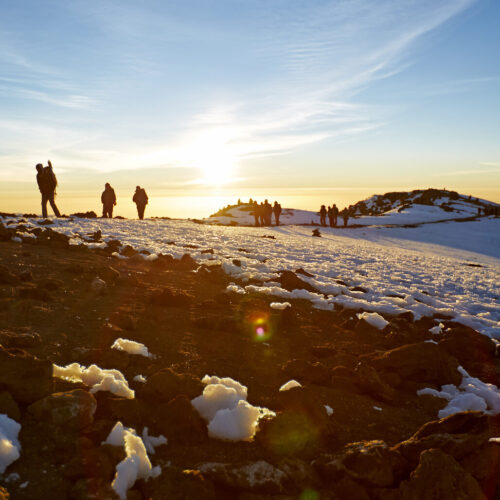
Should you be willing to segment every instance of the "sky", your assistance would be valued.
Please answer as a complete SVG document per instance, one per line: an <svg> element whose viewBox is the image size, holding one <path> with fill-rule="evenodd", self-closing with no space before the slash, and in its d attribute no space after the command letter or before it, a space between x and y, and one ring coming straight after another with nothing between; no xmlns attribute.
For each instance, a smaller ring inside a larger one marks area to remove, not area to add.
<svg viewBox="0 0 500 500"><path fill-rule="evenodd" d="M500 203L500 3L496 0L98 0L1 0L0 11L0 211L40 212L34 165L51 159L59 181L58 202L62 212L100 210L100 194L106 181L111 183L118 195L117 214L133 216L132 196L136 185L144 186L150 196L149 215L180 217L203 217L238 198L279 199L284 206L311 209L335 202L342 207L376 193L432 187L447 188Z"/></svg>

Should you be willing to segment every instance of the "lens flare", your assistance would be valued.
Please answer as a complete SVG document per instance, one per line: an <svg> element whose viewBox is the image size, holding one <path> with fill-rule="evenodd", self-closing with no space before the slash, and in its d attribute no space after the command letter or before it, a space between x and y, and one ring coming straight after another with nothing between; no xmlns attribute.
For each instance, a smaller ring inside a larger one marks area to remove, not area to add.
<svg viewBox="0 0 500 500"><path fill-rule="evenodd" d="M265 312L255 312L247 317L247 321L249 325L251 335L254 340L258 342L266 342L271 338L272 334L272 330L271 325L269 319L269 313Z"/></svg>

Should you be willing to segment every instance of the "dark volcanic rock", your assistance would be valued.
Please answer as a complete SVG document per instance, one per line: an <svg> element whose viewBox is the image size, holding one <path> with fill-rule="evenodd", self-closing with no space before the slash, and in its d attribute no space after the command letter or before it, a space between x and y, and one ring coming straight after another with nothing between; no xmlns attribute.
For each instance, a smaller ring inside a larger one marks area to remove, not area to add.
<svg viewBox="0 0 500 500"><path fill-rule="evenodd" d="M421 452L428 449L439 449L451 455L458 460L478 449L487 442L492 435L492 431L489 417L478 412L466 412L455 414L436 421L429 422L423 425L411 438L396 445L394 449L398 451L406 458L413 468L417 465Z"/></svg>
<svg viewBox="0 0 500 500"><path fill-rule="evenodd" d="M19 349L5 349L0 346L0 388L9 392L18 403L25 404L29 404L48 395L51 391L52 387L52 363L47 360L41 360Z"/></svg>
<svg viewBox="0 0 500 500"><path fill-rule="evenodd" d="M289 361L282 365L282 370L288 377L297 379L303 382L305 381L320 385L329 385L331 380L332 373L330 368L318 362L311 362L304 359L295 359Z"/></svg>
<svg viewBox="0 0 500 500"><path fill-rule="evenodd" d="M54 425L61 426L77 429L87 427L93 422L94 414L96 410L97 404L96 400L92 394L82 389L74 389L76 390L65 392L52 394L40 400L29 406L28 411L32 415L39 421L47 421Z"/></svg>
<svg viewBox="0 0 500 500"><path fill-rule="evenodd" d="M0 393L0 414L5 414L12 419L19 421L21 417L20 409L16 402L13 398L10 393L4 391Z"/></svg>
<svg viewBox="0 0 500 500"><path fill-rule="evenodd" d="M183 394L193 398L201 394L203 390L204 386L198 379L190 374L186 373L181 374L176 372L170 368L165 368L148 377L147 381L138 390L138 396L151 402L156 403L162 401L168 402L178 395Z"/></svg>
<svg viewBox="0 0 500 500"><path fill-rule="evenodd" d="M16 285L20 281L19 277L12 273L6 266L2 265L0 265L0 284Z"/></svg>
<svg viewBox="0 0 500 500"><path fill-rule="evenodd" d="M399 489L401 500L416 500L429 499L452 500L487 500L476 480L459 465L453 457L438 449L431 449L422 452L418 466L411 474L409 480L402 482Z"/></svg>
<svg viewBox="0 0 500 500"><path fill-rule="evenodd" d="M2 330L0 333L0 344L7 348L28 348L37 346L43 343L39 334L35 332L19 333L8 331Z"/></svg>
<svg viewBox="0 0 500 500"><path fill-rule="evenodd" d="M426 382L438 385L450 384L459 385L461 381L462 377L457 369L459 365L456 359L447 353L436 344L421 342L423 343L410 344L385 352L369 354L363 357L367 361L377 369L395 372L404 379L419 382Z"/></svg>
<svg viewBox="0 0 500 500"><path fill-rule="evenodd" d="M253 462L238 466L230 464L213 462L214 463L205 463L198 467L202 474L215 483L226 487L259 493L272 494L279 494L284 492L289 481L287 474L265 461Z"/></svg>
<svg viewBox="0 0 500 500"><path fill-rule="evenodd" d="M166 289L156 291L151 293L150 302L155 305L170 307L188 307L193 301L193 297L187 293L175 291L169 288L164 288Z"/></svg>
<svg viewBox="0 0 500 500"><path fill-rule="evenodd" d="M323 479L329 482L334 482L343 478L348 477L367 486L388 488L396 484L406 471L408 466L404 458L397 451L390 449L384 441L375 440L347 444L340 453L329 456L325 456L313 463L315 467Z"/></svg>
<svg viewBox="0 0 500 500"><path fill-rule="evenodd" d="M313 292L317 292L317 290L311 285L307 283L298 277L294 272L285 270L281 272L280 278L277 280L281 283L281 287L289 291L292 291L296 289L302 289Z"/></svg>
<svg viewBox="0 0 500 500"><path fill-rule="evenodd" d="M375 368L364 362L360 362L355 369L357 383L362 390L377 400L389 403L393 402L396 394L395 390L388 384L380 378Z"/></svg>

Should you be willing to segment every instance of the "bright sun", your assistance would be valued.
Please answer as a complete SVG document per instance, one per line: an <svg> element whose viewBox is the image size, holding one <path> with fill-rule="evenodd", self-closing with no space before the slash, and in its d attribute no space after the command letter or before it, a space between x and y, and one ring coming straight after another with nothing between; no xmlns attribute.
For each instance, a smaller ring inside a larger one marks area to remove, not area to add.
<svg viewBox="0 0 500 500"><path fill-rule="evenodd" d="M227 144L227 134L220 133L209 133L198 139L193 147L194 165L201 170L202 174L200 181L203 184L209 186L221 186L227 184L232 180L235 168L236 160L232 146Z"/></svg>

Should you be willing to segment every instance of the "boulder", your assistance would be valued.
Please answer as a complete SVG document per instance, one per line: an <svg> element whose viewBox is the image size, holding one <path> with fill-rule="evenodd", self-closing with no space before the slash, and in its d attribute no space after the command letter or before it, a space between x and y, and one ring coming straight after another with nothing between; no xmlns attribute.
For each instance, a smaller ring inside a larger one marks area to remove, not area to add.
<svg viewBox="0 0 500 500"><path fill-rule="evenodd" d="M191 399L185 395L179 395L168 402L158 403L150 406L151 410L149 414L149 419L154 428L166 436L170 442L175 442L187 444L199 443L208 440L207 428L206 424L201 418L191 403Z"/></svg>
<svg viewBox="0 0 500 500"><path fill-rule="evenodd" d="M482 446L463 458L460 462L461 466L477 480L485 494L489 498L495 498L495 493L500 493L500 447L499 443L493 442L487 442Z"/></svg>
<svg viewBox="0 0 500 500"><path fill-rule="evenodd" d="M137 327L137 319L128 314L118 311L111 314L109 318L109 322L114 325L115 325L124 330L135 331Z"/></svg>
<svg viewBox="0 0 500 500"><path fill-rule="evenodd" d="M147 381L138 389L137 396L152 403L162 402L167 402L177 396L182 394L186 395L191 399L199 395L203 392L204 386L199 379L188 373L178 373L170 368L165 368L148 377Z"/></svg>
<svg viewBox="0 0 500 500"><path fill-rule="evenodd" d="M422 452L429 449L439 449L459 460L483 446L492 435L489 417L478 412L466 412L455 414L436 421L425 423L411 438L396 445L392 448L397 451L408 460L412 468L416 467Z"/></svg>
<svg viewBox="0 0 500 500"><path fill-rule="evenodd" d="M203 475L216 484L234 489L266 494L281 494L285 492L289 479L286 473L276 467L265 461L261 460L256 462L250 462L243 465L237 465L215 462L202 464L198 468Z"/></svg>
<svg viewBox="0 0 500 500"><path fill-rule="evenodd" d="M461 383L462 377L457 369L459 365L456 359L443 350L437 345L433 343L420 342L422 343L410 344L384 352L376 352L361 357L378 370L384 370L397 373L401 378L412 381L419 382L432 383L438 385L451 384L458 385Z"/></svg>
<svg viewBox="0 0 500 500"><path fill-rule="evenodd" d="M4 391L0 393L0 414L6 414L10 418L16 421L19 421L21 417L21 413L19 407L14 399L9 392Z"/></svg>
<svg viewBox="0 0 500 500"><path fill-rule="evenodd" d="M2 265L0 265L0 284L15 285L20 281L19 277L12 273L6 266Z"/></svg>
<svg viewBox="0 0 500 500"><path fill-rule="evenodd" d="M163 467L161 476L157 478L152 478L147 481L141 483L143 498L179 500L195 499L198 500L211 500L216 498L215 489L213 483L206 478L199 470L183 470L172 467Z"/></svg>
<svg viewBox="0 0 500 500"><path fill-rule="evenodd" d="M357 442L346 445L342 451L334 455L324 456L314 462L314 466L322 478L328 482L335 482L347 477L366 486L388 488L395 485L404 475L408 467L407 462L398 452L388 447L385 442L378 440Z"/></svg>
<svg viewBox="0 0 500 500"><path fill-rule="evenodd" d="M355 372L356 376L356 381L361 390L375 399L380 401L389 403L394 401L397 392L389 385L380 378L375 368L365 362L361 361L356 368Z"/></svg>
<svg viewBox="0 0 500 500"><path fill-rule="evenodd" d="M68 462L63 464L61 471L63 476L71 480L76 480L82 478L98 478L110 484L114 476L116 463L111 458L101 447L96 448L89 448L80 453L78 453Z"/></svg>
<svg viewBox="0 0 500 500"><path fill-rule="evenodd" d="M319 385L329 385L330 383L332 373L330 368L318 362L313 362L303 359L293 359L285 363L281 366L282 372L292 379L297 379L302 382L308 382Z"/></svg>
<svg viewBox="0 0 500 500"><path fill-rule="evenodd" d="M311 285L299 278L295 273L291 271L286 270L280 272L280 278L276 281L280 281L281 287L289 291L292 291L296 289L302 289L313 292L317 292L317 290Z"/></svg>
<svg viewBox="0 0 500 500"><path fill-rule="evenodd" d="M402 481L399 490L401 500L437 499L442 500L487 500L476 480L467 472L463 469L453 457L438 449L430 449L422 452L418 466L411 474L409 480Z"/></svg>
<svg viewBox="0 0 500 500"><path fill-rule="evenodd" d="M57 290L63 287L65 283L61 280L53 278L44 278L38 281L38 287L49 291Z"/></svg>
<svg viewBox="0 0 500 500"><path fill-rule="evenodd" d="M92 424L97 406L96 398L88 392L82 389L74 389L76 390L52 394L34 403L28 407L28 412L38 420L42 420L47 421L57 426L63 426L67 428L79 429L84 428Z"/></svg>
<svg viewBox="0 0 500 500"><path fill-rule="evenodd" d="M102 266L102 267L98 269L98 276L103 280L108 283L115 283L120 277L120 272L110 266Z"/></svg>
<svg viewBox="0 0 500 500"><path fill-rule="evenodd" d="M39 334L35 332L20 333L2 330L0 333L0 344L7 348L28 348L37 346L41 344L41 338Z"/></svg>
<svg viewBox="0 0 500 500"><path fill-rule="evenodd" d="M38 300L48 302L52 301L52 297L49 292L45 289L38 287L22 287L24 288L19 288L18 293L19 297L23 299L27 299Z"/></svg>
<svg viewBox="0 0 500 500"><path fill-rule="evenodd" d="M179 307L183 308L188 307L193 301L193 297L185 292L180 292L173 290L169 288L165 288L162 290L153 291L150 298L150 302L154 305L168 307Z"/></svg>
<svg viewBox="0 0 500 500"><path fill-rule="evenodd" d="M52 363L47 360L41 360L19 349L5 349L0 346L0 388L10 393L16 402L23 404L29 404L48 395L51 391L53 383L52 376Z"/></svg>

